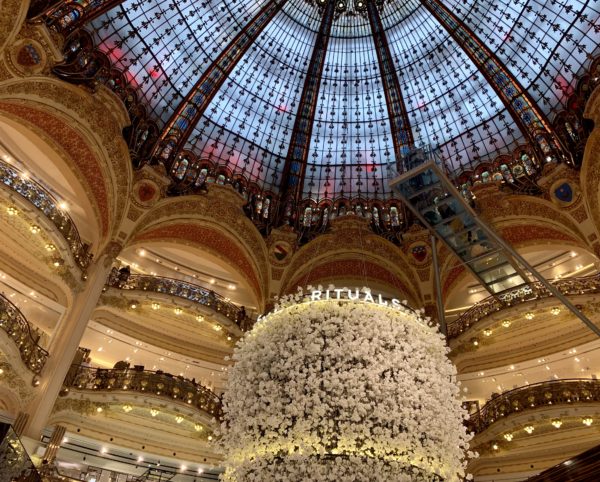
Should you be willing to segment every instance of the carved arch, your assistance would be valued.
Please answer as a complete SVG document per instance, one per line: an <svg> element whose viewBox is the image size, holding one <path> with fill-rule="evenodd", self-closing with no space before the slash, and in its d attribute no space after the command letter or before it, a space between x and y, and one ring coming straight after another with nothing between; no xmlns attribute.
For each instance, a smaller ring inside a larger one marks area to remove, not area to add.
<svg viewBox="0 0 600 482"><path fill-rule="evenodd" d="M48 78L30 78L8 81L0 84L0 112L31 131L63 159L64 164L79 181L94 206L99 233L99 247L109 240L119 229L128 205L133 177L133 172L126 145L122 137L121 129L130 122L122 105L114 95L104 88L93 94L57 80Z"/></svg>

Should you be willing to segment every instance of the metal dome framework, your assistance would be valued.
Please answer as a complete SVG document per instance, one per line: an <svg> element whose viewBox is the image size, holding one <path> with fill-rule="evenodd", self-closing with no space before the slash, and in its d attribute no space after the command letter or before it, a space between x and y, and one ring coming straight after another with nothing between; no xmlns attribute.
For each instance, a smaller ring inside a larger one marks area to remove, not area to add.
<svg viewBox="0 0 600 482"><path fill-rule="evenodd" d="M33 1L29 16L44 19L50 26L67 35L84 26L95 44L111 62L105 69L122 71L126 82L157 127L151 148L144 153L142 161L163 162L179 181L190 178L198 186L203 161L222 168L226 176L240 176L292 204L308 198L315 202L339 198L383 200L392 196L387 184L398 159L413 147L435 146L451 170L469 169L528 144L537 160L569 161L570 154L548 120L565 106L578 74L598 51L600 8L589 1L510 0L415 0L379 2L370 0L341 12L336 2L296 0L222 1L156 0ZM178 172L186 155L189 159Z"/></svg>

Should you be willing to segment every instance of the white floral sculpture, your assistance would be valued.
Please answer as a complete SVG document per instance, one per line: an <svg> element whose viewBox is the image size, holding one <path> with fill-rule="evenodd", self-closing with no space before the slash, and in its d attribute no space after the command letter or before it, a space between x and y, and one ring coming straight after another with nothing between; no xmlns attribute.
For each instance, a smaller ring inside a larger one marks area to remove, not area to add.
<svg viewBox="0 0 600 482"><path fill-rule="evenodd" d="M302 294L287 299L272 313L263 318L239 344L234 355L235 366L231 369L224 398L225 420L222 426L220 444L226 455L225 470L220 479L227 482L342 482L457 481L463 479L469 440L463 422L467 415L460 405L455 369L446 356L448 349L436 328L428 326L412 310L356 300L327 300L293 304L302 299Z"/></svg>

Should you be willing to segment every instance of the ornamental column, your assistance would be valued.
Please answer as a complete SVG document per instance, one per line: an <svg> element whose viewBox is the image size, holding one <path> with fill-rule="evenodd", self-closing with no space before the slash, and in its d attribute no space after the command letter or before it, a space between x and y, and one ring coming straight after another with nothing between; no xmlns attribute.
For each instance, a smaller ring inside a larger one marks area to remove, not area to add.
<svg viewBox="0 0 600 482"><path fill-rule="evenodd" d="M304 181L315 114L327 50L336 7L336 0L320 0L318 4L322 10L322 18L307 71L298 109L296 115L282 176L280 188L280 202L278 207L277 224L288 223L295 209L295 205L302 194L302 189Z"/></svg>
<svg viewBox="0 0 600 482"><path fill-rule="evenodd" d="M387 39L380 15L376 0L366 0L366 7L371 28L379 65L380 72L385 94L386 102L391 128L391 132L396 160L398 161L408 154L414 145L414 140L406 108L401 91L400 85Z"/></svg>
<svg viewBox="0 0 600 482"><path fill-rule="evenodd" d="M25 427L24 434L34 439L38 440L49 419L54 405L78 348L91 315L97 304L110 271L114 260L122 248L121 244L112 241L93 264L89 267L86 280L81 290L75 295L72 303L65 315L60 321L52 336L48 349L49 354L48 359L40 375L38 388L35 397L30 403L26 411L29 417Z"/></svg>
<svg viewBox="0 0 600 482"><path fill-rule="evenodd" d="M439 0L421 0L422 5L429 11L463 50L479 70L502 101L520 130L528 139L531 145L545 162L553 162L562 161L573 164L572 155L559 141L546 117L524 88L490 49Z"/></svg>
<svg viewBox="0 0 600 482"><path fill-rule="evenodd" d="M251 20L225 48L211 65L205 71L186 96L164 127L151 155L150 160L164 164L168 168L181 150L214 97L228 78L239 61L274 17L282 8L288 0L272 0L265 4Z"/></svg>

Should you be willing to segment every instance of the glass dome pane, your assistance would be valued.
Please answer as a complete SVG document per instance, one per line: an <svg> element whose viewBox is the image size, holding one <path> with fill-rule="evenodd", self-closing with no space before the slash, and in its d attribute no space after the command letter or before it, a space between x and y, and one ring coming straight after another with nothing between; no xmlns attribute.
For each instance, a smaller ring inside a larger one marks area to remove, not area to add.
<svg viewBox="0 0 600 482"><path fill-rule="evenodd" d="M319 9L308 0L287 0L218 90L184 147L256 182L266 189L278 191L297 111L321 18ZM487 79L452 37L419 0L387 0L380 13L416 145L438 145L451 169L467 168L511 150L526 139ZM317 101L302 195L318 199L343 196L388 197L389 163L394 161L393 140L378 59L367 13L353 11L353 2L347 2L348 10L334 18ZM89 26L98 45L138 92L152 116L163 125L202 74L269 0L194 1L190 0L125 0L122 4L91 22ZM597 27L600 9L596 2L541 0L451 0L442 2L492 50L550 118L574 90L574 77L599 50L600 32Z"/></svg>

